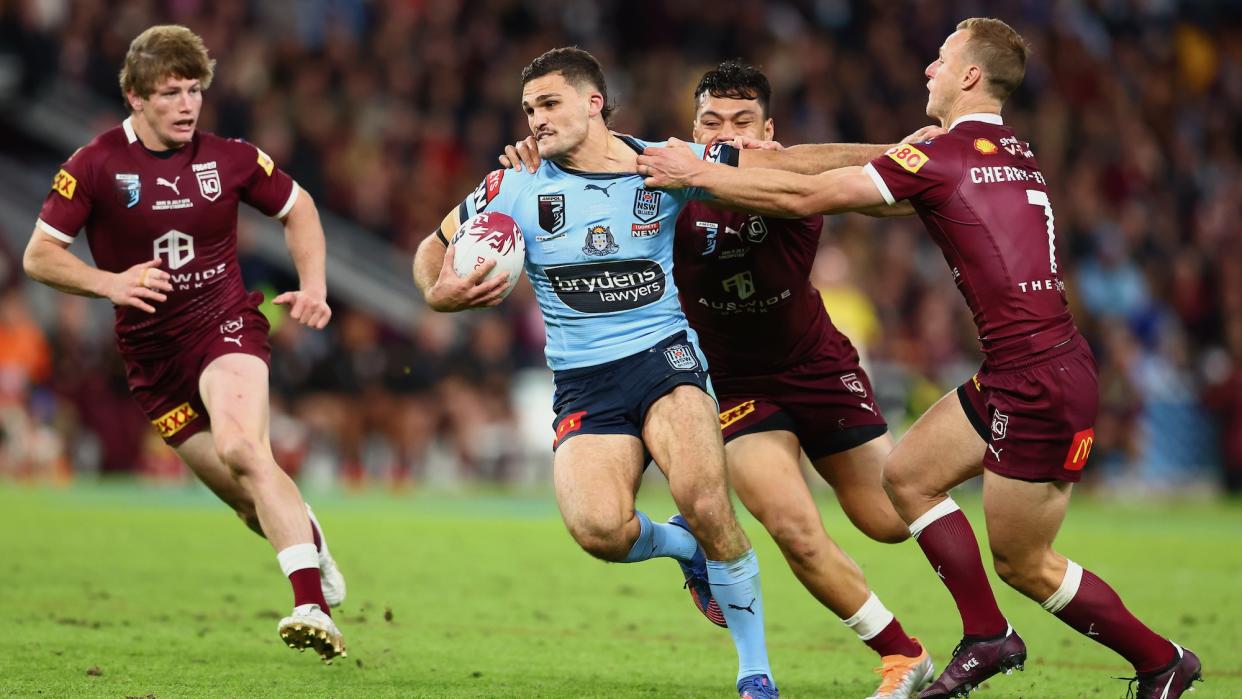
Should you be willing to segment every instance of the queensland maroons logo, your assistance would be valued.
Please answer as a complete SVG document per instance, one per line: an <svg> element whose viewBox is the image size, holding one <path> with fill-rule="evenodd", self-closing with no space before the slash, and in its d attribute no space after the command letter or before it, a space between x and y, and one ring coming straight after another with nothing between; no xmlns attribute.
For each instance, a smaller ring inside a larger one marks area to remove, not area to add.
<svg viewBox="0 0 1242 699"><path fill-rule="evenodd" d="M518 230L516 226L511 224L507 225L502 221L498 221L499 225L492 222L493 215L484 213L479 215L473 224L461 230L454 238L454 243L465 235L471 236L475 241L485 244L502 256L508 255L516 250L518 242Z"/></svg>

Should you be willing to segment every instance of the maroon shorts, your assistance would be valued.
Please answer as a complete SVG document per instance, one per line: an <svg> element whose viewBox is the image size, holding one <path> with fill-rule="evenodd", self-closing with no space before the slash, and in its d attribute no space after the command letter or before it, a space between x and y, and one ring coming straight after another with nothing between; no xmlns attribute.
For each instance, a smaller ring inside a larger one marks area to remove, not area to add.
<svg viewBox="0 0 1242 699"><path fill-rule="evenodd" d="M208 428L210 420L200 396L198 381L203 370L215 359L226 354L250 354L268 362L270 358L270 346L268 342L269 324L257 307L263 296L257 292L248 296L246 302L231 309L219 322L175 342L176 352L170 355L155 357L125 357L127 381L132 394L167 444L176 448L191 436Z"/></svg>
<svg viewBox="0 0 1242 699"><path fill-rule="evenodd" d="M811 461L856 447L886 433L887 425L875 400L871 385L852 346L847 345L848 353L840 357L824 357L791 367L777 373L747 376L713 376L720 409L720 424L725 442L745 434L781 430L793 432Z"/></svg>
<svg viewBox="0 0 1242 699"><path fill-rule="evenodd" d="M975 429L987 444L983 464L989 470L1008 477L1030 481L1079 481L1094 441L1093 427L1098 413L1099 399L1097 369L1091 350L1081 336L1076 335L1061 346L1040 355L1036 361L997 370L985 368L957 389L960 401Z"/></svg>

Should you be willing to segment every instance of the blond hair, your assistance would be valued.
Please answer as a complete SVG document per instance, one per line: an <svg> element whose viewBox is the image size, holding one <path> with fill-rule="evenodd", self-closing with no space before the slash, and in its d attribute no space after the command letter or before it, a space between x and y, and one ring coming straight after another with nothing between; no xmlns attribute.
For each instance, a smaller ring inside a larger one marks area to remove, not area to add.
<svg viewBox="0 0 1242 699"><path fill-rule="evenodd" d="M119 75L119 84L124 97L131 92L144 98L154 94L158 83L169 77L197 80L205 91L210 85L214 72L215 60L209 58L201 37L182 25L157 25L149 28L136 37L131 43Z"/></svg>
<svg viewBox="0 0 1242 699"><path fill-rule="evenodd" d="M1002 102L1016 90L1024 78L1026 61L1029 51L1026 41L1011 27L1001 20L990 18L970 18L959 23L956 29L970 31L966 47L972 60L978 62L984 73L988 93Z"/></svg>

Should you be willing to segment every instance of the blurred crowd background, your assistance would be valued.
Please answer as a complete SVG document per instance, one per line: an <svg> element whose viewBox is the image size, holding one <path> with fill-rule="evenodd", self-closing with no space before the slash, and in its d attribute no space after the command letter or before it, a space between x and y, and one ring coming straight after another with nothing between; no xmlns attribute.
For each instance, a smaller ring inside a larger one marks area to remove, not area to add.
<svg viewBox="0 0 1242 699"><path fill-rule="evenodd" d="M617 109L613 128L647 138L689 137L693 88L704 69L738 56L764 68L773 83L777 139L783 142L893 142L927 122L924 68L960 18L984 14L1011 22L1033 46L1025 81L1004 116L1032 144L1053 191L1058 247L1075 316L1095 351L1101 371L1102 406L1089 481L1099 488L1123 491L1242 486L1242 162L1242 40L1240 3L1143 0L953 2L866 0L707 1L483 0L178 0L119 3L99 0L0 0L0 84L12 109L55 85L72 85L93 96L94 110L74 116L96 134L124 117L115 77L130 40L150 24L177 21L201 33L218 64L199 128L256 142L325 207L352 221L405 257L495 165L502 147L528 133L519 106L519 71L548 47L578 44L601 59ZM277 322L273 338L273 437L282 465L319 481L413 486L425 481L546 479L551 434L541 320L527 286L495 310L450 317L424 312L402 327L333 298L336 316L324 334ZM20 248L10 242L0 257L0 472L12 476L68 478L81 472L126 471L173 479L185 477L127 395L105 307L64 296L40 306L20 271ZM897 435L941 394L970 376L980 361L970 316L939 253L917 221L842 216L828 220L813 278L835 320L863 351L882 405ZM65 156L7 128L0 143L49 180ZM293 283L286 270L242 251L250 286L281 290ZM41 202L31 199L27 225L8 240L28 236Z"/></svg>

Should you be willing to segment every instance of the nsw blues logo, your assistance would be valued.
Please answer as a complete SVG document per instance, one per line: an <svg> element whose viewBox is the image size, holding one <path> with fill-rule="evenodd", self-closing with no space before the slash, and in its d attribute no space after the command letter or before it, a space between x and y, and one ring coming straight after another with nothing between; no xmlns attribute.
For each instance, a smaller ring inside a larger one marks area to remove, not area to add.
<svg viewBox="0 0 1242 699"><path fill-rule="evenodd" d="M664 352L666 358L672 368L685 371L696 370L699 368L699 362L694 352L688 345L682 344L676 344L665 349Z"/></svg>
<svg viewBox="0 0 1242 699"><path fill-rule="evenodd" d="M139 175L131 173L117 173L115 176L115 181L118 203L122 204L127 208L132 208L138 204L140 197L141 185Z"/></svg>
<svg viewBox="0 0 1242 699"><path fill-rule="evenodd" d="M609 227L601 225L589 227L586 237L585 245L582 249L583 253L590 256L604 256L616 253L619 248Z"/></svg>
<svg viewBox="0 0 1242 699"><path fill-rule="evenodd" d="M633 215L640 221L646 223L652 221L658 216L660 203L664 192L652 191L644 188L636 190L633 211Z"/></svg>

